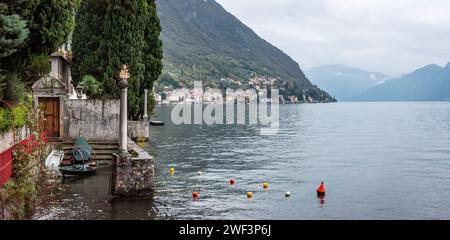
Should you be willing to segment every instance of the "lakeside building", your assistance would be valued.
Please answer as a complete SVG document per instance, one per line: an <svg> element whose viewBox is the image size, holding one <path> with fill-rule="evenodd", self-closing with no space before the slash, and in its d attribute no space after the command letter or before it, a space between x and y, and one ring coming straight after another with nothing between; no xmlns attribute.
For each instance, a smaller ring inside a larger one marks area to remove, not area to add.
<svg viewBox="0 0 450 240"><path fill-rule="evenodd" d="M270 77L258 76L252 76L254 77L250 78L249 85L263 87L273 87L276 83L276 82L280 80L279 78Z"/></svg>
<svg viewBox="0 0 450 240"><path fill-rule="evenodd" d="M291 104L292 103L297 103L298 101L298 97L296 96L289 96L288 98Z"/></svg>
<svg viewBox="0 0 450 240"><path fill-rule="evenodd" d="M227 103L241 101L249 102L256 101L271 102L271 100L261 96L258 99L258 94L255 93L267 89L274 88L281 79L280 78L261 76L252 75L249 80L248 84L242 84L241 82L228 78L223 78L219 80L226 85L222 86L232 86L240 88L239 90L234 90L227 87L224 94L216 89L207 88L203 91L202 89L188 89L184 88L180 89L171 89L166 87L159 93L154 92L155 101L159 105L184 103L185 104L217 103L222 102ZM293 98L289 101L296 103L298 102L298 98ZM280 102L284 103L284 98ZM246 89L248 90L241 90Z"/></svg>
<svg viewBox="0 0 450 240"><path fill-rule="evenodd" d="M40 106L43 108L46 119L41 123L50 138L60 140L67 130L64 125L64 102L68 99L73 99L73 97L77 95L75 89L72 84L71 63L70 44L63 44L57 51L50 55L49 62L51 69L47 75L41 78L33 84L32 89L35 106Z"/></svg>
<svg viewBox="0 0 450 240"><path fill-rule="evenodd" d="M162 102L162 95L154 92L153 95L155 99L156 102L158 103Z"/></svg>

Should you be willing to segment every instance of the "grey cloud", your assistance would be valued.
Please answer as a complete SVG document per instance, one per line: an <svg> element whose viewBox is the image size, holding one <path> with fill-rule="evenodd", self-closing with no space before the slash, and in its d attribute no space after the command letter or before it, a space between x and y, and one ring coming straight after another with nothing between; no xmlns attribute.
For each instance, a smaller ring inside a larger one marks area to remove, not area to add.
<svg viewBox="0 0 450 240"><path fill-rule="evenodd" d="M287 53L306 69L320 65L329 64L341 64L394 75L406 73L425 65L435 63L443 65L450 61L450 18L448 12L450 8L450 1L444 0L332 0L216 0L226 9L237 17L261 36Z"/></svg>

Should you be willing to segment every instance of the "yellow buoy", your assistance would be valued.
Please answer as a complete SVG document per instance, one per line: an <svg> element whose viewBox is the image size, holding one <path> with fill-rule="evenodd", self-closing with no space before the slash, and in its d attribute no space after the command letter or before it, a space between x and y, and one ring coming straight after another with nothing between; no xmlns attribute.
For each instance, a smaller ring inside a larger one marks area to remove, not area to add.
<svg viewBox="0 0 450 240"><path fill-rule="evenodd" d="M266 189L270 188L269 187L269 186L268 182L264 182L263 184L263 188Z"/></svg>
<svg viewBox="0 0 450 240"><path fill-rule="evenodd" d="M251 192L247 192L247 198L252 198L253 197L253 193Z"/></svg>
<svg viewBox="0 0 450 240"><path fill-rule="evenodd" d="M170 173L173 174L174 174L175 170L174 168L170 168Z"/></svg>

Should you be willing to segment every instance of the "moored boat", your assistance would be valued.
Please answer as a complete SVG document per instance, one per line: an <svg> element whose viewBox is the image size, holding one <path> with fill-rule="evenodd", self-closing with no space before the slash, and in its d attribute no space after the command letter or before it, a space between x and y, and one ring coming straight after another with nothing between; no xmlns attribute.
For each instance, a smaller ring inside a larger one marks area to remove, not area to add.
<svg viewBox="0 0 450 240"><path fill-rule="evenodd" d="M159 121L150 121L150 125L155 126L162 126L166 123Z"/></svg>
<svg viewBox="0 0 450 240"><path fill-rule="evenodd" d="M87 176L94 175L96 172L96 168L94 167L92 167L87 164L75 164L77 165L64 166L60 167L60 171L63 176L63 177L78 176Z"/></svg>

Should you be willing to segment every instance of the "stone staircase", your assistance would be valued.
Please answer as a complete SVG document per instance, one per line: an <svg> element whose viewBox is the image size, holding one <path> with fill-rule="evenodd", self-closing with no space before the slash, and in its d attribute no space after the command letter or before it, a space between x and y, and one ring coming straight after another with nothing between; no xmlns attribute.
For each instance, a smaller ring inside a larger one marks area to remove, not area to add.
<svg viewBox="0 0 450 240"><path fill-rule="evenodd" d="M108 165L112 163L113 155L113 153L118 153L118 143L116 142L89 142L90 146L93 150L93 152L91 156L91 160L96 161L97 161L99 165ZM71 142L63 142L62 145L64 152L64 161L67 161L72 159L72 151L73 143Z"/></svg>

